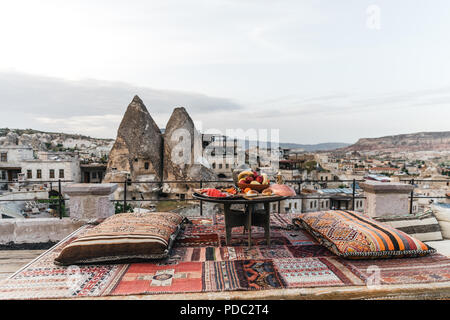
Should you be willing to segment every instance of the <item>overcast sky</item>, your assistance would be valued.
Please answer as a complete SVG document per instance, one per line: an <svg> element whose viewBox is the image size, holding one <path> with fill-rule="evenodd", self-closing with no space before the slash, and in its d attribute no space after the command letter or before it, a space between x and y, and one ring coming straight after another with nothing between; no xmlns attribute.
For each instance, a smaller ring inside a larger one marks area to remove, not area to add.
<svg viewBox="0 0 450 320"><path fill-rule="evenodd" d="M396 0L374 1L356 0L328 1L274 0L243 0L83 1L15 0L2 2L0 9L0 127L24 128L85 134L96 137L115 138L118 126L127 106L135 94L139 94L160 128L164 127L174 107L183 105L203 129L251 128L280 129L281 142L313 143L328 142L355 142L358 138L424 131L449 131L450 105L450 0Z"/></svg>

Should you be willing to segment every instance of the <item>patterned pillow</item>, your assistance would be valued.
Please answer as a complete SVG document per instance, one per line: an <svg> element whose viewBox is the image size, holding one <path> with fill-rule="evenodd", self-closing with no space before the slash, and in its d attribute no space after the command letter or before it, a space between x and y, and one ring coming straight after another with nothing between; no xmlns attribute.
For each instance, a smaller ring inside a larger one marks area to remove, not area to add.
<svg viewBox="0 0 450 320"><path fill-rule="evenodd" d="M64 265L94 263L114 262L114 263L134 260L157 259L166 257L169 253L172 247L174 241L184 221L184 217L176 213L166 212L154 212L150 213L125 213L117 214L108 218L101 223L67 245L55 260L55 264Z"/></svg>
<svg viewBox="0 0 450 320"><path fill-rule="evenodd" d="M362 214L351 211L332 210L334 211L325 211L305 213L300 214L295 218L293 218L293 223L298 226L302 226L309 232L322 244L335 254L344 258L357 259L383 258L394 257L410 257L423 256L436 251L422 242L400 231L376 221Z"/></svg>

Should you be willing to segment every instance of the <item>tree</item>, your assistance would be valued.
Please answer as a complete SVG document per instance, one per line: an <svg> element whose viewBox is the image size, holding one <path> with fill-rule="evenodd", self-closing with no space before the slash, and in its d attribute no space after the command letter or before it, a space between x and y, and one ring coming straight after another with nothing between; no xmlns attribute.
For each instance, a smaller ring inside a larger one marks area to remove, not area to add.
<svg viewBox="0 0 450 320"><path fill-rule="evenodd" d="M115 202L115 214L123 213L128 212L133 212L133 209L131 205L127 203L126 206L125 210L122 202Z"/></svg>

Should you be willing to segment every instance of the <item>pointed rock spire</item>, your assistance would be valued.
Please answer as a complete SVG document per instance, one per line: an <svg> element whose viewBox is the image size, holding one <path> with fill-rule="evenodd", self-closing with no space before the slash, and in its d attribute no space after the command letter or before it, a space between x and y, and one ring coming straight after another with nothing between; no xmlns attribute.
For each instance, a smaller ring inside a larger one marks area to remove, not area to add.
<svg viewBox="0 0 450 320"><path fill-rule="evenodd" d="M195 158L202 155L197 153L201 152L201 141L193 121L184 107L177 107L174 110L166 126L164 136L164 141L163 174L164 180L214 180L218 178L213 171L202 165L195 163ZM173 189L172 186L165 186L164 190Z"/></svg>
<svg viewBox="0 0 450 320"><path fill-rule="evenodd" d="M161 131L149 113L142 100L136 95L129 105L119 127L115 143L110 153L105 181L110 179L114 172L127 172L131 174L131 179L136 179L137 176L147 175L153 175L155 180L160 180L162 175L162 146L163 144Z"/></svg>

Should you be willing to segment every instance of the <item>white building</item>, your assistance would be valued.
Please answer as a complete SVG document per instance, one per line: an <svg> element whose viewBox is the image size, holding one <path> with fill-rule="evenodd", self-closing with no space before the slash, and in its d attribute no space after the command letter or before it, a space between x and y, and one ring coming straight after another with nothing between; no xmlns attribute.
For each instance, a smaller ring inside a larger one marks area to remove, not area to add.
<svg viewBox="0 0 450 320"><path fill-rule="evenodd" d="M53 181L62 180L71 181L75 183L81 182L81 178L80 161L78 156L61 153L50 153L47 152L43 153L39 153L39 159L25 160L21 162L21 173L23 176L24 180L35 181L37 182L42 181Z"/></svg>
<svg viewBox="0 0 450 320"><path fill-rule="evenodd" d="M280 201L280 208L279 210L278 207L279 203L277 202L270 203L271 208L270 208L272 212L278 212L278 209L281 214L282 213L298 213L302 212L302 199L285 199L287 200Z"/></svg>
<svg viewBox="0 0 450 320"><path fill-rule="evenodd" d="M6 185L1 182L10 182L17 181L19 177L21 170L21 165L22 161L26 160L30 160L34 159L34 154L32 148L27 146L2 146L0 149L0 188L5 189Z"/></svg>
<svg viewBox="0 0 450 320"><path fill-rule="evenodd" d="M208 165L220 178L231 178L233 169L243 163L240 163L238 151L239 149L237 139L230 139L225 136L209 134L202 134L203 155Z"/></svg>
<svg viewBox="0 0 450 320"><path fill-rule="evenodd" d="M302 212L312 212L325 210L329 210L330 206L330 200L328 199L322 199L322 195L316 192L315 193L303 194L302 195Z"/></svg>

